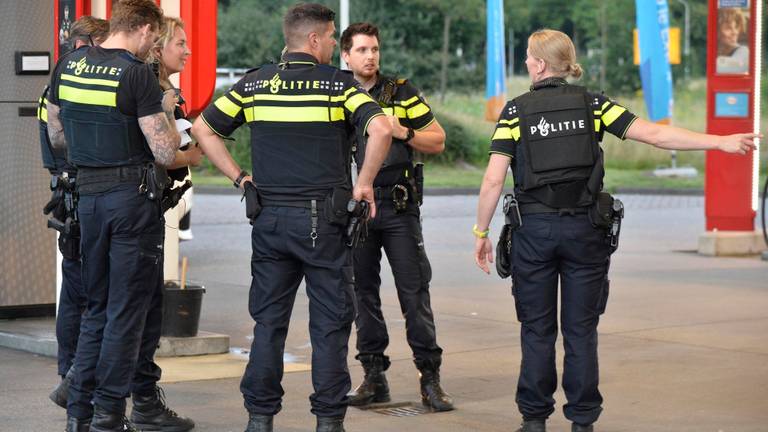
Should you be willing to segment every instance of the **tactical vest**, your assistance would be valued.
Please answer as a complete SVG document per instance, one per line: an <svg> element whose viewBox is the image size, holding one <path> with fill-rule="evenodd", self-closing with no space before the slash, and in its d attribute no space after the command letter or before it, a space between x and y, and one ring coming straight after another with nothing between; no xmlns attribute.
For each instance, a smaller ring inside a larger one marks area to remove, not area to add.
<svg viewBox="0 0 768 432"><path fill-rule="evenodd" d="M389 151L374 182L375 186L386 186L405 182L409 172L413 170L413 148L405 142L393 137ZM386 115L393 115L401 119L406 119L406 111L395 104L395 98L400 85L404 84L408 80L388 77L382 75L378 83L371 89L370 94L379 104ZM356 137L355 159L359 170L362 166L364 161L367 142L367 138L361 131Z"/></svg>
<svg viewBox="0 0 768 432"><path fill-rule="evenodd" d="M546 87L524 94L514 100L519 113L521 135L519 145L515 153L515 183L520 195L526 196L553 208L574 208L591 205L601 188L604 171L602 153L595 131L593 114L586 90L581 86L561 85L553 87Z"/></svg>
<svg viewBox="0 0 768 432"><path fill-rule="evenodd" d="M143 65L144 63L125 51L102 58L96 58L88 53L92 48L86 48L75 51L69 55L62 66L57 90L60 107L60 116L68 146L69 160L78 167L108 167L140 164L155 160L147 144L136 117L123 114L117 106L117 95L121 77L129 68Z"/></svg>
<svg viewBox="0 0 768 432"><path fill-rule="evenodd" d="M48 135L47 120L47 100L49 89L47 85L39 99L38 104L37 114L39 125L39 130L42 160L44 168L49 170L53 174L60 169L66 161L66 157L65 152L53 148Z"/></svg>

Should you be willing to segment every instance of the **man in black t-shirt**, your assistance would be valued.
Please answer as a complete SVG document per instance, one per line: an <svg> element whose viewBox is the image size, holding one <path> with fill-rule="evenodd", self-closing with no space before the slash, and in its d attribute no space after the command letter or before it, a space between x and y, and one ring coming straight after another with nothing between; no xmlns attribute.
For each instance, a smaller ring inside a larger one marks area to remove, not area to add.
<svg viewBox="0 0 768 432"><path fill-rule="evenodd" d="M437 343L435 324L430 302L429 283L431 279L431 268L425 250L420 220L421 178L414 163L414 151L432 154L442 153L445 146L445 133L421 93L408 80L384 76L379 72L379 36L377 27L369 23L357 23L349 26L343 33L341 39L342 56L358 81L377 100L393 126L393 142L381 170L374 181L379 217L369 225L367 240L354 251L355 289L358 314L356 318L358 359L362 363L365 373L364 382L350 394L350 404L356 406L390 401L388 385L384 372L389 367L389 358L384 354L389 342L386 324L381 310L380 285L380 263L383 249L391 266L402 312L405 319L406 333L420 377L421 396L424 404L436 411L453 410L453 399L441 388L439 374L443 351ZM361 161L368 149L365 140L361 137L357 143L357 159Z"/></svg>
<svg viewBox="0 0 768 432"><path fill-rule="evenodd" d="M82 48L69 54L59 62L52 76L48 106L48 130L53 148L66 147L69 162L78 168L79 217L81 228L83 279L88 305L84 315L73 368L74 372L67 403L67 431L119 431L136 429L186 431L195 426L191 420L179 417L165 405L161 390L157 386L161 371L153 359L160 335L161 320L164 223L160 203L162 188L154 165L171 166L181 140L173 125L174 93L163 93L149 66L142 61L158 35L162 12L152 0L125 0L115 6L110 23L110 35L100 47ZM132 394L133 406L130 423L125 417L126 398Z"/></svg>

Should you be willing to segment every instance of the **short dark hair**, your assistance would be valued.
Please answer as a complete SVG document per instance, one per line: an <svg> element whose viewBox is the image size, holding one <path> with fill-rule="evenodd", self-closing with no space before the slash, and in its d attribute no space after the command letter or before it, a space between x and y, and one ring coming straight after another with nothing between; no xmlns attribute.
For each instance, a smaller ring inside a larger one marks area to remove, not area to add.
<svg viewBox="0 0 768 432"><path fill-rule="evenodd" d="M163 12L154 0L120 0L112 10L112 15L110 21L110 31L112 34L122 32L130 33L135 31L139 28L149 24L153 30L158 30L162 28L163 21Z"/></svg>
<svg viewBox="0 0 768 432"><path fill-rule="evenodd" d="M87 15L84 15L74 22L70 30L70 34L68 42L72 45L72 49L78 40L89 44L98 40L103 41L109 34L110 29L109 22L106 20Z"/></svg>
<svg viewBox="0 0 768 432"><path fill-rule="evenodd" d="M290 48L295 48L303 43L302 38L309 34L310 31L309 26L314 30L319 25L325 25L335 20L335 12L325 6L315 3L301 3L290 8L286 13L283 23L283 31L286 45Z"/></svg>
<svg viewBox="0 0 768 432"><path fill-rule="evenodd" d="M367 22L360 22L349 25L343 32L340 39L341 51L348 52L352 49L353 43L353 38L355 35L362 34L369 36L375 36L378 42L380 42L379 33L379 29L374 24Z"/></svg>

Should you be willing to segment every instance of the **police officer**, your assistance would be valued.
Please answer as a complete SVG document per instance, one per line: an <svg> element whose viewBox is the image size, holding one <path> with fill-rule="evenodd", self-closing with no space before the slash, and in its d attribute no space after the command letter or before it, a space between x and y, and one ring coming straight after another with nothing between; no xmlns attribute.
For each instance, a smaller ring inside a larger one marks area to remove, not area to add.
<svg viewBox="0 0 768 432"><path fill-rule="evenodd" d="M162 296L163 223L160 201L163 184L154 165L173 165L180 138L172 124L175 99L173 91L163 93L149 66L142 62L157 37L163 13L153 0L124 0L115 5L110 23L110 35L100 47L82 48L71 53L60 61L52 77L48 108L49 137L54 148L68 146L68 160L78 168L79 218L81 226L81 243L84 286L88 300L74 362L74 375L69 389L67 431L112 431L137 430L125 417L125 398L132 393L133 405L132 418L142 429L185 431L195 426L191 420L180 417L166 406L162 392L157 386L161 371L152 359L160 336Z"/></svg>
<svg viewBox="0 0 768 432"><path fill-rule="evenodd" d="M475 262L486 274L493 257L488 228L502 190L508 166L512 165L515 181L514 190L521 221L515 212L508 212L513 228L511 263L516 312L521 325L522 360L516 399L523 418L521 432L545 432L545 421L554 410L553 394L557 386L555 347L558 329L557 312L559 279L561 302L560 322L564 340L565 356L562 385L567 399L563 413L572 423L572 432L591 431L602 410L602 397L598 389L597 324L605 308L609 289L607 275L612 248L610 232L602 227L603 203L612 199L600 193L604 171L600 141L606 131L622 139L628 138L666 149L689 150L719 149L726 152L743 154L755 148L754 134L738 134L727 136L704 135L679 128L655 124L636 117L625 108L604 96L567 83L566 77L579 78L582 72L576 61L573 43L568 36L558 31L545 29L533 33L528 40L526 65L532 82L531 91L512 100L503 109L491 142L490 158L479 196L477 223L473 230L476 237Z"/></svg>
<svg viewBox="0 0 768 432"><path fill-rule="evenodd" d="M48 85L39 99L38 117L40 128L40 141L43 166L51 173L51 185L53 192L51 200L46 206L44 211L51 216L53 224L63 231L59 235L59 248L62 254L62 280L56 320L58 374L63 378L49 396L52 401L63 408L66 408L66 399L69 385L72 375L70 368L74 359L80 328L81 316L85 309L87 300L82 284L79 245L79 227L76 214L77 197L75 192L76 168L67 161L66 152L60 149L53 149L48 137L47 114ZM110 31L108 21L90 16L82 16L71 27L68 43L70 50L93 44L98 45L105 40Z"/></svg>
<svg viewBox="0 0 768 432"><path fill-rule="evenodd" d="M365 375L363 381L350 395L350 405L360 406L390 400L388 384L384 373L390 364L389 359L384 353L389 341L386 325L381 311L380 286L380 264L383 248L391 265L402 313L405 318L407 340L413 352L415 363L420 373L420 385L423 404L436 411L453 410L453 399L440 387L439 374L442 350L437 344L433 313L430 305L429 284L431 277L431 268L425 252L420 220L421 189L423 177L417 173L414 163L414 150L429 154L439 154L444 150L445 134L420 92L406 80L382 75L379 70L379 33L377 27L369 23L357 23L349 26L341 36L342 57L361 84L383 108L393 126L393 142L381 170L373 182L379 216L369 225L367 238L354 252L355 286L358 313L356 318L358 359L362 363ZM360 163L366 152L365 139L360 139L357 146L356 159Z"/></svg>
<svg viewBox="0 0 768 432"><path fill-rule="evenodd" d="M317 432L342 432L350 381L347 365L347 345L354 313L352 256L344 234L349 200L366 201L375 213L372 182L388 150L392 128L378 105L354 80L352 75L329 65L336 45L333 11L320 4L294 5L285 15L283 29L287 50L279 64L266 65L250 71L224 95L207 108L194 124L193 131L208 158L238 187L245 189L249 217L253 226L249 312L256 322L250 358L240 386L250 418L246 432L272 432L273 416L281 410L284 346L295 296L301 280L305 278L309 303L313 393L310 397L313 412L317 417ZM250 128L253 177L241 170L224 146L222 139L246 122ZM350 184L351 134L355 131L369 135L368 151L354 190Z"/></svg>

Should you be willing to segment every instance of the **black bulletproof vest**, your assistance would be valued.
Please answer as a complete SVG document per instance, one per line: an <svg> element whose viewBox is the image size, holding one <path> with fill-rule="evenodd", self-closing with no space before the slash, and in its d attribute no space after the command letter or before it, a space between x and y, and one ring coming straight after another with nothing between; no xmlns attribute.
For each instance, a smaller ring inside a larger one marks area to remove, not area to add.
<svg viewBox="0 0 768 432"><path fill-rule="evenodd" d="M590 205L594 200L601 187L604 173L602 154L595 131L593 114L586 90L582 87L567 84L536 89L513 100L518 108L520 123L520 143L515 156L515 181L520 194L554 208L572 208Z"/></svg>
<svg viewBox="0 0 768 432"><path fill-rule="evenodd" d="M61 111L61 119L68 146L69 161L79 167L108 167L140 164L155 160L147 144L136 117L123 114L117 106L117 95L121 77L128 68L144 65L141 61L125 51L104 57L96 57L90 52L96 48L78 50L69 55L62 66L57 90Z"/></svg>
<svg viewBox="0 0 768 432"><path fill-rule="evenodd" d="M413 148L405 142L393 137L389 151L374 181L374 187L386 186L406 182L405 178L413 168ZM396 105L395 103L398 86L400 80L382 75L377 83L369 92L372 98L377 101L386 115L394 115L401 119L407 118L405 109ZM363 132L356 134L355 159L358 169L362 167L364 161L367 142L367 137Z"/></svg>
<svg viewBox="0 0 768 432"><path fill-rule="evenodd" d="M48 134L47 121L47 100L49 88L47 85L39 99L37 114L39 122L39 133L43 166L53 174L57 173L66 164L66 152L52 147Z"/></svg>

